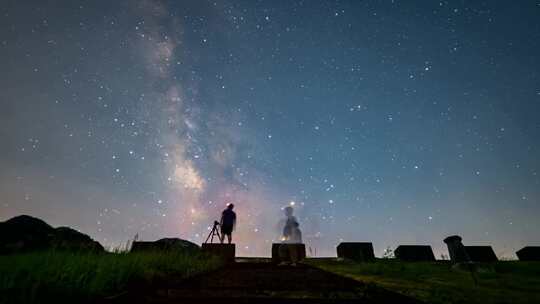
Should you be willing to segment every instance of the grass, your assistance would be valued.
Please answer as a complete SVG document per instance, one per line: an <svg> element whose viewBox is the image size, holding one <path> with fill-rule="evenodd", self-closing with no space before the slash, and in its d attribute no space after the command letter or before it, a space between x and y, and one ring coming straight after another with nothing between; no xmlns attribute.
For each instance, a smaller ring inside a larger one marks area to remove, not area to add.
<svg viewBox="0 0 540 304"><path fill-rule="evenodd" d="M105 254L75 253L49 251L5 256L0 256L0 303L28 303L71 302L76 303L89 301L121 293L127 290L130 285L137 283L151 284L156 281L168 277L186 277L220 267L221 262L218 258L197 254L185 254L177 252L107 253Z"/></svg>
<svg viewBox="0 0 540 304"><path fill-rule="evenodd" d="M349 261L339 261L335 259L312 259L307 262L314 266L336 273L407 295L428 303L480 303L484 304L495 303L540 303L540 263L531 262L503 261L491 264L479 264L476 273L479 285L476 285L469 271L453 268L451 264L446 262L402 262L395 260L380 260L369 263L357 263Z"/></svg>

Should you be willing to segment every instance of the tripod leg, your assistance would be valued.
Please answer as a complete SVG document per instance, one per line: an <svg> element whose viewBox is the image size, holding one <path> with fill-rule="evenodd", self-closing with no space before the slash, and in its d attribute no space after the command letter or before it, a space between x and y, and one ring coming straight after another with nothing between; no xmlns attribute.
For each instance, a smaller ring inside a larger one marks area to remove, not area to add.
<svg viewBox="0 0 540 304"><path fill-rule="evenodd" d="M210 243L213 243L213 238L215 234L216 230L216 229L215 225L214 225L211 231L208 235L205 241L205 243L208 243L209 238L210 239Z"/></svg>
<svg viewBox="0 0 540 304"><path fill-rule="evenodd" d="M210 239L212 232L210 232L210 233L207 237L204 243L208 243L209 238Z"/></svg>
<svg viewBox="0 0 540 304"><path fill-rule="evenodd" d="M215 235L216 236L221 240L219 232L216 226L214 226L211 232L211 243L213 243L213 239Z"/></svg>

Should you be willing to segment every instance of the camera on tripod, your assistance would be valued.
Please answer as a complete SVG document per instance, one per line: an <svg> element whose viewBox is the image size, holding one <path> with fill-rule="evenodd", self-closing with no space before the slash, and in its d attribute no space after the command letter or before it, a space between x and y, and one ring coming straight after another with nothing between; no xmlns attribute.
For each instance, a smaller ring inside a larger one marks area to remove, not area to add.
<svg viewBox="0 0 540 304"><path fill-rule="evenodd" d="M214 223L212 229L204 243L208 243L208 240L210 240L210 243L213 243L214 236L216 236L220 242L221 240L221 236L218 228L220 225L221 224L217 221L214 221Z"/></svg>

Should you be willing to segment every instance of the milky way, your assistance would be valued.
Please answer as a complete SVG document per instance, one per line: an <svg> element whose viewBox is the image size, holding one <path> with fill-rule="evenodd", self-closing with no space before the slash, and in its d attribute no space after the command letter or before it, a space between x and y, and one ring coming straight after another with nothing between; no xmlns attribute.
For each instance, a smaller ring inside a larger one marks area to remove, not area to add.
<svg viewBox="0 0 540 304"><path fill-rule="evenodd" d="M452 234L462 234L465 244L491 244L500 256L512 257L514 251L528 244L538 244L540 125L540 6L535 0L512 3L445 1L419 3L395 1L61 1L53 3L38 1L8 1L0 9L0 221L22 213L40 217L53 225L75 227L109 247L122 246L136 235L145 240L179 236L201 244L226 203L235 203L239 222L234 236L239 255L269 255L272 241L278 240L283 207L294 204L307 246L319 255L335 255L335 245L342 241L373 241L377 254L401 244L431 244L439 255L444 250L443 238Z"/></svg>

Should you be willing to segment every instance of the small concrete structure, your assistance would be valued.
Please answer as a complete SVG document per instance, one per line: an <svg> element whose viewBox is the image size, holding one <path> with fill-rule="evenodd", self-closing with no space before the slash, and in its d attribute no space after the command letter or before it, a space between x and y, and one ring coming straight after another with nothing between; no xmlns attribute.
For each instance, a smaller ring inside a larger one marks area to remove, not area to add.
<svg viewBox="0 0 540 304"><path fill-rule="evenodd" d="M289 262L293 262L293 259L295 259L295 262L305 259L306 253L305 244L274 243L272 245L272 262L274 263Z"/></svg>
<svg viewBox="0 0 540 304"><path fill-rule="evenodd" d="M235 244L230 244L210 243L203 243L202 246L202 252L218 256L225 260L227 262L234 262L235 260Z"/></svg>
<svg viewBox="0 0 540 304"><path fill-rule="evenodd" d="M462 243L462 238L459 236L455 235L447 237L443 240L447 245L451 261L454 263L459 263L470 262L471 260L466 250L464 245Z"/></svg>
<svg viewBox="0 0 540 304"><path fill-rule="evenodd" d="M520 261L540 261L540 246L527 246L516 252L516 254Z"/></svg>
<svg viewBox="0 0 540 304"><path fill-rule="evenodd" d="M435 261L435 257L432 250L431 246L427 245L400 245L394 250L394 254L397 259L405 261Z"/></svg>
<svg viewBox="0 0 540 304"><path fill-rule="evenodd" d="M375 257L372 242L341 242L337 247L337 256L340 258L349 259L357 261L371 261L375 260Z"/></svg>
<svg viewBox="0 0 540 304"><path fill-rule="evenodd" d="M493 250L491 246L465 246L465 249L469 257L472 262L494 262L498 261L498 259Z"/></svg>

